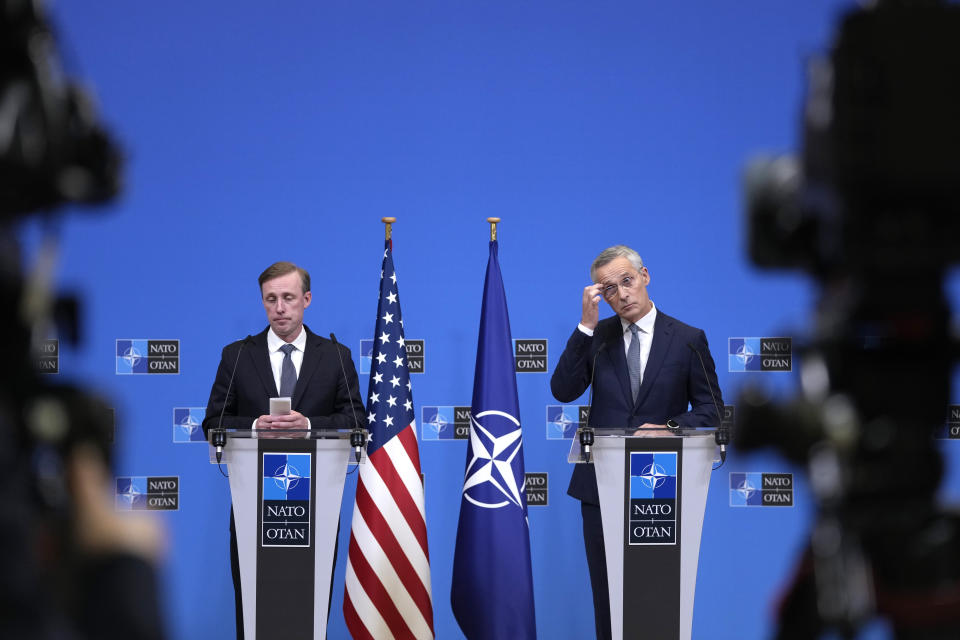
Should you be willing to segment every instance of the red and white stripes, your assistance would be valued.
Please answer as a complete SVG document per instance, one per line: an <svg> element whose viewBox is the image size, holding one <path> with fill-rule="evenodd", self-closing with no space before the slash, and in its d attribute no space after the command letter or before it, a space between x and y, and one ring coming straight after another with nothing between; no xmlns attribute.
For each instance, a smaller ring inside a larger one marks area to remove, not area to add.
<svg viewBox="0 0 960 640"><path fill-rule="evenodd" d="M358 482L345 581L344 614L348 628L355 639L432 639L434 635L430 572L424 508L424 499L415 423L411 423L371 454L367 464L362 465Z"/></svg>

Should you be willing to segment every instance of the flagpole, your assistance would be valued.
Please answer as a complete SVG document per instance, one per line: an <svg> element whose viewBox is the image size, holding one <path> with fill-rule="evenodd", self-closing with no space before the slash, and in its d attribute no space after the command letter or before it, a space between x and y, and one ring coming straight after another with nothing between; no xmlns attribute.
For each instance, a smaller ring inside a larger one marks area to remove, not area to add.
<svg viewBox="0 0 960 640"><path fill-rule="evenodd" d="M396 222L396 217L382 217L381 220L385 225L385 240L390 241L392 237L392 223Z"/></svg>
<svg viewBox="0 0 960 640"><path fill-rule="evenodd" d="M497 225L501 219L497 217L488 217L487 220L490 224L490 237L491 241L497 241Z"/></svg>
<svg viewBox="0 0 960 640"><path fill-rule="evenodd" d="M373 341L368 392L367 421L370 437L367 446L367 463L359 469L344 582L343 615L350 637L383 640L400 637L422 640L434 640L435 636L427 529L422 482L405 480L422 476L409 372L392 249L392 225L397 218L381 217L385 227L385 244L380 274L378 306L374 335L381 337ZM403 558L404 571L394 569L399 558ZM383 379L388 367L393 380Z"/></svg>
<svg viewBox="0 0 960 640"><path fill-rule="evenodd" d="M467 447L461 503L457 528L450 596L452 612L466 640L537 640L528 515L524 481L523 443L513 350L505 293L499 264L496 228L499 218L490 217L489 257L484 281L473 392L470 410L471 429Z"/></svg>

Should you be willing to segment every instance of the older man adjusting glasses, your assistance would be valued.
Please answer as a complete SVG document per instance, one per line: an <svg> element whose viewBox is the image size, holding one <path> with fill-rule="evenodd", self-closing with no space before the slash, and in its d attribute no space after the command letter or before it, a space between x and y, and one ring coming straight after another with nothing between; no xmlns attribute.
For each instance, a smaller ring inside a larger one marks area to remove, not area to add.
<svg viewBox="0 0 960 640"><path fill-rule="evenodd" d="M647 292L650 274L638 253L629 247L619 245L603 250L593 263L590 272L593 283L583 288L581 321L568 340L551 380L551 389L558 402L571 402L583 394L593 379L593 402L589 418L590 426L630 428L655 430L677 425L687 427L718 427L718 416L710 389L718 390L715 368L704 332L667 315L657 309ZM597 638L611 638L607 573L596 477L593 465L579 464L575 466L567 494L581 501L584 539L593 592ZM617 315L599 320L599 303L602 297ZM704 364L702 368L696 352L703 356Z"/></svg>

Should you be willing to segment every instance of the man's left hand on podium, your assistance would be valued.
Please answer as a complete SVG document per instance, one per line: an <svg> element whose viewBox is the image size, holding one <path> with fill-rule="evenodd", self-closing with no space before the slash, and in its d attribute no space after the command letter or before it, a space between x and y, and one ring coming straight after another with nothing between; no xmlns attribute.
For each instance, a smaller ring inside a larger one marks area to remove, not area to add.
<svg viewBox="0 0 960 640"><path fill-rule="evenodd" d="M667 428L665 424L658 424L644 423L635 430L633 435L643 437L660 437L674 434Z"/></svg>

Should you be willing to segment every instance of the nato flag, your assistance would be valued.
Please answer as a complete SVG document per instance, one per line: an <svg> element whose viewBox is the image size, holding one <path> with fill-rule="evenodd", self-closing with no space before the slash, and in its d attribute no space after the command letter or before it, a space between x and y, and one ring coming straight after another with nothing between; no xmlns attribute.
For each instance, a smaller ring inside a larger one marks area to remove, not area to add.
<svg viewBox="0 0 960 640"><path fill-rule="evenodd" d="M453 569L451 596L453 612L461 629L468 640L534 639L536 632L521 430L511 335L505 295L498 259L497 241L492 241L484 288L471 414L471 424Z"/></svg>

